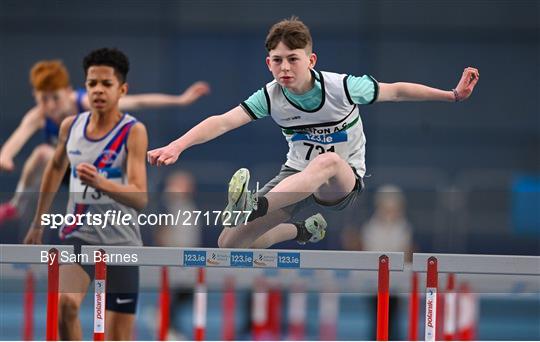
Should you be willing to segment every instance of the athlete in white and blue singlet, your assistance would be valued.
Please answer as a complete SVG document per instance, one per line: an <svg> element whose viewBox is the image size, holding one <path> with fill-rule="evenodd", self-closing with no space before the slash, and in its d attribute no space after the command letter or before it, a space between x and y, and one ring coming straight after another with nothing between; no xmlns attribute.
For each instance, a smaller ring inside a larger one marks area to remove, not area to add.
<svg viewBox="0 0 540 342"><path fill-rule="evenodd" d="M137 211L143 209L148 201L145 157L148 140L145 126L128 114L122 113L119 108L119 99L127 93L126 77L129 69L129 61L123 53L115 49L98 49L86 56L83 63L86 76L86 85L91 111L69 117L61 123L58 143L53 157L46 167L40 193L36 214L24 242L31 244L41 244L43 231L42 216L48 212L54 196L69 165L72 170L70 177L70 195L67 214L87 214L98 215L103 220L107 211L114 210L125 215L130 214L133 221L127 225L120 225L110 222L105 225L96 225L87 219L81 219L73 225L64 225L60 230L60 236L66 244L74 245L76 255L80 253L81 245L111 245L138 246L142 245L140 232L135 217ZM128 340L132 338L138 295L139 270L137 266L108 266L107 271L107 287L105 323L107 327L105 334L106 340ZM61 339L82 340L82 335L78 312L94 274L93 266L70 263L60 265L59 331Z"/></svg>

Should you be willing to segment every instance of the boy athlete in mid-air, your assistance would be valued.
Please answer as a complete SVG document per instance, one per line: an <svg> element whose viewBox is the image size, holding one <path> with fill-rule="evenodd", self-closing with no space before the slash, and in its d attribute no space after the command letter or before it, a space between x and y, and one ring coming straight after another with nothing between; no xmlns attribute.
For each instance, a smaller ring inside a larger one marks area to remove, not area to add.
<svg viewBox="0 0 540 342"><path fill-rule="evenodd" d="M119 110L120 99L128 92L126 77L129 70L129 61L121 51L114 49L97 49L86 56L83 63L86 79L85 83L91 110L65 119L61 124L58 143L53 156L45 168L36 214L24 242L30 244L42 244L41 217L49 211L54 196L69 165L72 170L70 174L70 193L67 214L98 215L103 219L108 211L114 211L135 216L147 203L146 155L148 140L145 126L130 115ZM137 266L108 266L107 271L107 292L105 304L105 336L106 340L128 340L132 338L138 295L139 271ZM59 332L63 340L82 340L82 333L78 313L94 273L93 266L75 263L60 265ZM90 222L82 220L78 223L62 226L59 233L63 242L74 246L75 253L79 254L82 245L142 246L139 226L131 221L128 225L109 222L105 227L95 226Z"/></svg>
<svg viewBox="0 0 540 342"><path fill-rule="evenodd" d="M229 202L222 216L224 227L218 241L219 247L238 248L266 248L278 242L294 239L301 243L318 241L323 238L327 224L319 213L302 222L285 224L300 208L312 201L331 209L340 210L352 203L363 187L362 179L366 171L365 160L365 139L358 106L387 101L443 101L452 102L463 101L469 97L479 79L479 71L474 68L466 67L456 88L449 91L437 89L414 83L382 83L367 75L360 77L313 70L318 59L312 50L312 40L308 27L295 17L279 22L272 27L266 39L267 58L266 63L275 79L236 107L221 115L211 116L168 145L148 152L148 160L153 165L172 165L182 152L191 146L204 143L254 120L270 116L280 126L289 146L286 163L282 167L280 173L257 194L248 191L249 173L248 169L240 169L233 176L229 184ZM243 222L236 226L235 221Z"/></svg>

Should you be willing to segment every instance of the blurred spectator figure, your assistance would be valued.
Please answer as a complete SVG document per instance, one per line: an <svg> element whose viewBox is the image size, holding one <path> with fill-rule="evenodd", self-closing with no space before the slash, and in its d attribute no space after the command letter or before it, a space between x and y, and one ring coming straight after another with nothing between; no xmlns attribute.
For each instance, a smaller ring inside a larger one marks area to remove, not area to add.
<svg viewBox="0 0 540 342"><path fill-rule="evenodd" d="M189 173L185 171L176 171L167 178L162 198L163 206L166 211L176 217L177 213L179 213L178 225L166 226L156 230L155 242L158 246L169 247L199 247L201 243L201 231L200 218L196 221L197 215L194 213L197 209L194 199L195 187L195 181L193 176Z"/></svg>
<svg viewBox="0 0 540 342"><path fill-rule="evenodd" d="M155 242L157 246L168 247L200 247L202 239L202 226L200 223L201 217L197 221L197 216L194 212L198 210L194 200L194 194L196 190L196 186L194 178L189 172L183 171L176 171L167 178L162 198L163 209L166 213L171 214L176 218L177 212L180 218L177 225L162 226L155 230ZM190 339L192 331L188 330L183 333L181 327L187 327L189 323L181 324L181 313L186 307L190 309L193 296L193 288L191 287L182 285L171 289L170 323L171 329L168 335L169 340L183 340Z"/></svg>
<svg viewBox="0 0 540 342"><path fill-rule="evenodd" d="M410 262L412 257L413 241L412 229L406 217L405 208L405 198L403 192L397 187L393 185L385 185L380 187L375 195L375 211L373 215L360 231L360 237L361 249L367 251L405 252L405 261Z"/></svg>
<svg viewBox="0 0 540 342"><path fill-rule="evenodd" d="M405 197L401 189L393 185L384 185L379 188L376 193L374 199L375 208L373 214L366 224L364 224L359 231L349 224L344 231L342 238L343 248L351 250L375 251L394 252L405 252L405 262L410 262L412 258L413 246L413 233L412 228L406 217L405 208ZM404 336L399 331L399 321L396 317L399 311L400 301L397 296L390 296L390 317L389 340L397 340ZM375 340L377 303L377 297L375 296L370 299L372 308L374 325L372 340Z"/></svg>

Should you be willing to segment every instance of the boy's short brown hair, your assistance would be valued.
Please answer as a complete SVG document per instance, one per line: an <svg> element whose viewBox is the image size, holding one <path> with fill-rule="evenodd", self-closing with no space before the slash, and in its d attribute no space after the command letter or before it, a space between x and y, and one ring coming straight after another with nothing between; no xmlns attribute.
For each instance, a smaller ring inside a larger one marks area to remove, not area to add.
<svg viewBox="0 0 540 342"><path fill-rule="evenodd" d="M280 21L272 26L266 38L265 45L268 52L276 48L279 43L282 42L290 49L308 49L308 52L311 52L313 44L312 43L312 38L308 27L296 16L292 16L291 18Z"/></svg>
<svg viewBox="0 0 540 342"><path fill-rule="evenodd" d="M59 60L43 60L34 64L30 72L30 82L35 91L54 91L65 88L70 86L69 74L63 63Z"/></svg>

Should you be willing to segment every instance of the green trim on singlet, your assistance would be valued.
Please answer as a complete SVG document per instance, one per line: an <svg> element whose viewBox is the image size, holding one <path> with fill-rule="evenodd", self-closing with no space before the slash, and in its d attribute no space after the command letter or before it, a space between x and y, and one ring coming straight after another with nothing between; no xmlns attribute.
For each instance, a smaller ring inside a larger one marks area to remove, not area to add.
<svg viewBox="0 0 540 342"><path fill-rule="evenodd" d="M336 132L347 130L357 124L360 118L360 116L359 114L356 118L345 127L342 129ZM283 133L289 135L291 135L297 133L297 131L290 129L282 129Z"/></svg>

